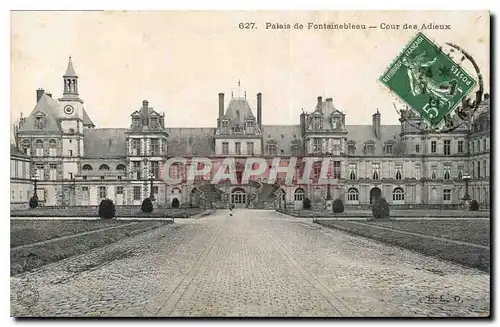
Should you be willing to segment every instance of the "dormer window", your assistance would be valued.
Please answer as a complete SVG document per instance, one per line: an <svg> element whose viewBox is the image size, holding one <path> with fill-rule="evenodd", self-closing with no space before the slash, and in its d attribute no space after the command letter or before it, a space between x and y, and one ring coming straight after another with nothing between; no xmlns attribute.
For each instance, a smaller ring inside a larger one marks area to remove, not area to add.
<svg viewBox="0 0 500 327"><path fill-rule="evenodd" d="M373 155L375 151L375 146L374 142L369 142L371 143L365 143L365 148L364 146L365 154Z"/></svg>
<svg viewBox="0 0 500 327"><path fill-rule="evenodd" d="M355 143L352 143L348 142L347 147L348 155L354 155L356 150Z"/></svg>
<svg viewBox="0 0 500 327"><path fill-rule="evenodd" d="M229 124L228 120L222 120L221 123L221 133L227 134L229 130Z"/></svg>
<svg viewBox="0 0 500 327"><path fill-rule="evenodd" d="M297 156L300 155L300 148L298 144L293 144L291 147L291 152L293 156Z"/></svg>
<svg viewBox="0 0 500 327"><path fill-rule="evenodd" d="M43 129L45 124L45 120L44 117L36 117L35 122L35 128L38 129Z"/></svg>
<svg viewBox="0 0 500 327"><path fill-rule="evenodd" d="M135 117L133 118L132 119L132 128L137 128L141 127L141 119L139 117Z"/></svg>
<svg viewBox="0 0 500 327"><path fill-rule="evenodd" d="M152 117L150 121L151 123L151 127L154 128L158 128L158 119L156 117Z"/></svg>
<svg viewBox="0 0 500 327"><path fill-rule="evenodd" d="M321 130L323 128L322 123L322 117L320 116L315 116L313 119L313 129L316 130Z"/></svg>
<svg viewBox="0 0 500 327"><path fill-rule="evenodd" d="M249 134L254 134L255 132L255 121L252 119L250 119L246 121L246 133Z"/></svg>
<svg viewBox="0 0 500 327"><path fill-rule="evenodd" d="M277 148L276 144L269 144L268 143L267 148L268 155L277 155Z"/></svg>
<svg viewBox="0 0 500 327"><path fill-rule="evenodd" d="M391 143L386 143L384 147L385 153L388 154L392 154L393 152L393 144Z"/></svg>
<svg viewBox="0 0 500 327"><path fill-rule="evenodd" d="M341 128L341 122L339 117L332 117L332 129L337 129Z"/></svg>

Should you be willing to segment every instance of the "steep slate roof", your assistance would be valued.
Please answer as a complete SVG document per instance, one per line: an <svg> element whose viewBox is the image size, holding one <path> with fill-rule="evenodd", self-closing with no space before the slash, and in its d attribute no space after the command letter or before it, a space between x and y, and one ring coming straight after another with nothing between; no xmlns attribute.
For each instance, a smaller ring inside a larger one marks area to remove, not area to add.
<svg viewBox="0 0 500 327"><path fill-rule="evenodd" d="M385 156L383 155L391 156L391 154L384 154L383 149L384 143L389 140L396 142L392 152L396 153L400 145L400 139L399 134L401 131L401 125L380 125L381 136L380 139L376 139L372 125L347 125L346 127L348 132L347 141L351 140L356 142L356 150L354 155L359 156L369 155L364 153L364 146L366 142L371 140L375 142L375 151L373 155L378 156Z"/></svg>
<svg viewBox="0 0 500 327"><path fill-rule="evenodd" d="M92 129L84 128L84 158L111 158L115 157L126 156L126 143L125 132L129 129L123 128L104 128Z"/></svg>
<svg viewBox="0 0 500 327"><path fill-rule="evenodd" d="M214 138L215 128L167 128L166 131L169 136L167 142L168 143L167 150L168 156L183 156L187 155L210 156L214 154Z"/></svg>
<svg viewBox="0 0 500 327"><path fill-rule="evenodd" d="M11 157L19 157L28 158L30 157L20 151L14 144L10 144L10 153Z"/></svg>
<svg viewBox="0 0 500 327"><path fill-rule="evenodd" d="M263 140L264 154L265 152L265 146L269 140L273 140L277 142L277 155L291 155L291 149L292 141L296 139L302 142L301 135L300 125L262 125L263 133ZM293 137L295 132L296 138ZM283 152L280 151L283 150Z"/></svg>
<svg viewBox="0 0 500 327"><path fill-rule="evenodd" d="M243 127L245 118L255 118L250 107L246 98L232 98L229 104L225 114L223 118L230 120L232 126L238 124Z"/></svg>
<svg viewBox="0 0 500 327"><path fill-rule="evenodd" d="M71 57L69 57L69 60L67 69L64 75L62 76L67 77L77 77L77 75L75 71L73 66Z"/></svg>
<svg viewBox="0 0 500 327"><path fill-rule="evenodd" d="M57 120L59 113L59 105L58 101L44 93L22 126L19 130L20 132L37 130L35 126L36 115L40 113L45 114L46 116L44 129L41 131L48 132L60 132L61 130Z"/></svg>
<svg viewBox="0 0 500 327"><path fill-rule="evenodd" d="M83 110L83 125L86 127L90 126L95 127L95 125L90 119L86 111L85 110L84 108Z"/></svg>

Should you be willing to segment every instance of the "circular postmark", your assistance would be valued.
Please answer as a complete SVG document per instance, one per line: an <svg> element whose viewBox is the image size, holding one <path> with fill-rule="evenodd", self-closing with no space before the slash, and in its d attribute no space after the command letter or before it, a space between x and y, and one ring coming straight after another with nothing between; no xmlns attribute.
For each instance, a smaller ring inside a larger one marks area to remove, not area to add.
<svg viewBox="0 0 500 327"><path fill-rule="evenodd" d="M39 292L37 288L33 285L31 284L27 284L19 288L17 292L17 301L23 306L28 308L32 307L38 303L39 299Z"/></svg>

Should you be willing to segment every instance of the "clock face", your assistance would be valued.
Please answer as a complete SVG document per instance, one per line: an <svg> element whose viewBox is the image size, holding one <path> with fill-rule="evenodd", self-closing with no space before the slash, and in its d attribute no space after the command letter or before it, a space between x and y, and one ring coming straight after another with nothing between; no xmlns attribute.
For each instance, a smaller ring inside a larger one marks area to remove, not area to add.
<svg viewBox="0 0 500 327"><path fill-rule="evenodd" d="M73 107L68 105L69 106L64 107L64 113L68 115L69 115L73 114L74 110L74 108Z"/></svg>

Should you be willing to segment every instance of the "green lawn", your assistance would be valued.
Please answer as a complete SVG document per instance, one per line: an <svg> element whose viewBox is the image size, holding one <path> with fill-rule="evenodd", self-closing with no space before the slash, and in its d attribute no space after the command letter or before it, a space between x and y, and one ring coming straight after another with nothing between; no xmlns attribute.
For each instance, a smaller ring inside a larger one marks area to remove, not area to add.
<svg viewBox="0 0 500 327"><path fill-rule="evenodd" d="M130 221L120 221L112 219L92 220L32 220L24 219L22 220L11 220L11 237L10 244L11 248L23 245L35 243L51 239L80 233L115 226L126 223L130 223Z"/></svg>
<svg viewBox="0 0 500 327"><path fill-rule="evenodd" d="M58 220L36 221L36 225L31 220L15 220L11 234L11 275L29 271L44 265L86 252L95 248L101 247L164 225L173 222L168 220L126 221L114 221L94 220L84 221ZM27 245L50 239L54 240L46 243L19 248L12 248L13 244L20 245ZM82 235L78 233L92 230L96 232ZM74 235L74 237L59 239L53 238ZM118 228L107 229L105 228L116 226Z"/></svg>
<svg viewBox="0 0 500 327"><path fill-rule="evenodd" d="M326 227L338 229L352 234L370 238L375 240L409 249L418 252L490 272L489 221L477 220L443 220L387 221L379 222L339 220L325 220L316 220L317 223ZM402 233L397 230L414 232L427 235L442 237L459 241L473 243L489 247L485 248L464 244L457 244L441 239L428 238L424 236ZM395 230L380 229L375 226L382 226L391 228Z"/></svg>

